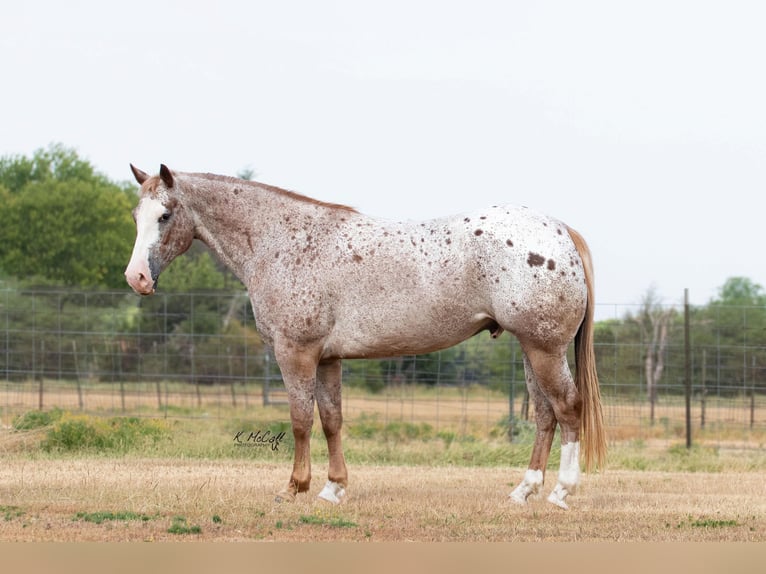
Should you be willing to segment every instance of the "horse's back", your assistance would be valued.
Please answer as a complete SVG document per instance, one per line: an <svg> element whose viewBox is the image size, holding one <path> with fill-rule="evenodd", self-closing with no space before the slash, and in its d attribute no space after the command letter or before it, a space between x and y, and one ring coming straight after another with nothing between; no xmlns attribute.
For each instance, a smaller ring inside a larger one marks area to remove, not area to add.
<svg viewBox="0 0 766 574"><path fill-rule="evenodd" d="M365 219L353 223L337 238L338 250L347 254L334 265L336 307L334 319L337 327L330 346L358 356L426 352L455 344L481 330L498 325L522 338L570 341L582 319L587 293L585 286L582 262L564 223L524 207L502 206L451 217L421 222L388 223Z"/></svg>

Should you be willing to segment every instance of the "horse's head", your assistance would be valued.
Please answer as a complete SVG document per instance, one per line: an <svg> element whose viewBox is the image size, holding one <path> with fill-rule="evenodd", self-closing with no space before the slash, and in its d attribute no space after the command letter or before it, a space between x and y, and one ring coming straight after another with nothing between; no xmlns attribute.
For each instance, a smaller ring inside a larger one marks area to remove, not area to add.
<svg viewBox="0 0 766 574"><path fill-rule="evenodd" d="M137 236L131 258L125 272L127 281L134 291L142 295L148 295L154 293L159 275L175 257L185 252L190 246L194 237L194 227L192 219L180 200L179 186L172 173L166 166L162 165L158 176L151 176L131 165L131 169L137 181L141 186L139 202L133 213L137 229Z"/></svg>

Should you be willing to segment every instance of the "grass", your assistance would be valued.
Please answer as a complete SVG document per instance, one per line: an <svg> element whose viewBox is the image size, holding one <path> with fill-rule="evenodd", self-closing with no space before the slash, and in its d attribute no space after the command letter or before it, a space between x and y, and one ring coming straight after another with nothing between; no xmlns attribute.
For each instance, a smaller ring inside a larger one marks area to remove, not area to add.
<svg viewBox="0 0 766 574"><path fill-rule="evenodd" d="M78 512L72 520L101 524L107 521L141 521L145 522L151 520L152 517L142 513L137 513L129 511L116 512L106 511L99 511L95 512Z"/></svg>
<svg viewBox="0 0 766 574"><path fill-rule="evenodd" d="M175 516L172 521L172 525L168 528L167 532L171 534L185 535L188 534L201 534L203 529L198 525L190 525L185 517L181 516Z"/></svg>
<svg viewBox="0 0 766 574"><path fill-rule="evenodd" d="M23 454L35 457L132 455L162 458L259 460L264 462L284 464L292 461L293 441L286 409L280 409L281 421L267 418L263 422L242 418L195 418L169 419L149 417L120 417L73 413L56 409L50 411L29 411L14 417L10 431L1 431L0 452ZM534 436L534 425L522 421L517 424L513 442L508 441L504 424L500 420L487 432L459 432L449 429L436 429L432 424L401 421L386 421L373 414L345 420L344 429L344 449L348 465L414 465L477 467L525 467L529 460ZM622 441L610 445L608 469L678 472L766 471L766 452L761 448L749 448L740 444L696 444L688 450L682 440L649 438ZM312 435L312 461L323 464L328 458L326 444L317 420ZM258 431L274 436L285 433L275 450L273 444L250 442L240 439ZM548 468L556 469L558 464L559 442L555 439ZM269 409L268 416L275 417L274 409Z"/></svg>
<svg viewBox="0 0 766 574"><path fill-rule="evenodd" d="M269 463L258 460L150 459L137 456L95 457L68 455L56 458L7 457L0 468L0 484L14 499L4 510L10 519L0 519L0 540L73 541L169 541L187 538L202 541L450 541L454 542L537 541L625 541L766 542L766 508L763 504L763 473L615 471L584 476L581 489L567 500L572 509L565 513L544 500L554 484L549 476L541 496L531 499L527 508L509 503L508 494L523 475L523 468L492 467L358 466L350 468L349 492L341 505L331 506L316 498L324 483L325 465L315 463L312 487L292 503L274 504L274 494L289 477L291 462Z"/></svg>
<svg viewBox="0 0 766 574"><path fill-rule="evenodd" d="M25 513L20 507L12 505L5 506L0 504L0 514L2 514L5 521L10 521L16 518L22 517Z"/></svg>
<svg viewBox="0 0 766 574"><path fill-rule="evenodd" d="M301 523L313 525L328 526L332 528L355 528L359 525L351 521L341 517L331 518L313 515L301 515L299 519Z"/></svg>

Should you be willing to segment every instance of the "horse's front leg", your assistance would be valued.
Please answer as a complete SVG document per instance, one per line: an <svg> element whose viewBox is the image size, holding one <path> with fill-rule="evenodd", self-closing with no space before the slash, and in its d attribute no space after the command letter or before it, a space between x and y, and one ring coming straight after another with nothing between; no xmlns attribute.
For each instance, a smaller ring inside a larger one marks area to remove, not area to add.
<svg viewBox="0 0 766 574"><path fill-rule="evenodd" d="M310 486L311 476L310 440L314 414L314 397L316 378L316 361L304 354L295 352L287 353L275 347L275 352L280 368L288 395L292 428L294 439L294 465L288 484L276 497L276 502L293 501L298 493L308 491Z"/></svg>
<svg viewBox="0 0 766 574"><path fill-rule="evenodd" d="M328 481L318 496L323 499L336 504L340 502L344 495L348 480L348 475L342 448L341 437L342 416L341 395L341 360L334 360L319 364L317 371L316 398L323 429L327 441L329 458Z"/></svg>

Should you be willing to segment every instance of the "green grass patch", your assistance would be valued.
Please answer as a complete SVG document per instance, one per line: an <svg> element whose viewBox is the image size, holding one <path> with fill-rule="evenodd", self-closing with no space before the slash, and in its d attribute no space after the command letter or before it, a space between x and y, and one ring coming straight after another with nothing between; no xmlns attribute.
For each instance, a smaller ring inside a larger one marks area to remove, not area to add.
<svg viewBox="0 0 766 574"><path fill-rule="evenodd" d="M738 526L737 520L725 520L705 518L701 518L695 520L691 522L690 526L697 528L718 528Z"/></svg>
<svg viewBox="0 0 766 574"><path fill-rule="evenodd" d="M199 534L203 531L199 525L190 525L185 517L179 516L175 516L170 527L168 528L167 532L173 534L185 535L190 534Z"/></svg>
<svg viewBox="0 0 766 574"><path fill-rule="evenodd" d="M90 523L101 524L107 521L141 521L145 522L150 520L153 518L149 515L128 511L116 512L104 511L100 511L96 512L78 512L73 519L77 521L92 522Z"/></svg>
<svg viewBox="0 0 766 574"><path fill-rule="evenodd" d="M305 524L327 526L334 528L356 528L358 525L352 521L347 520L341 517L325 517L313 515L301 515L299 519L301 523Z"/></svg>
<svg viewBox="0 0 766 574"><path fill-rule="evenodd" d="M50 426L62 418L63 411L57 408L47 411L34 410L26 412L14 418L12 424L12 428L17 431L25 431L34 430Z"/></svg>
<svg viewBox="0 0 766 574"><path fill-rule="evenodd" d="M150 446L169 436L170 428L166 421L133 417L118 417L104 418L85 415L76 415L64 413L48 430L40 448L47 452L56 451L72 452L93 450L125 452Z"/></svg>
<svg viewBox="0 0 766 574"><path fill-rule="evenodd" d="M5 521L10 521L16 518L22 517L25 513L20 507L16 506L0 506L0 514L2 514Z"/></svg>
<svg viewBox="0 0 766 574"><path fill-rule="evenodd" d="M710 529L724 528L742 526L736 519L721 519L702 517L694 519L689 515L688 520L679 522L675 527L679 529L687 527L693 528ZM666 524L666 527L670 527L670 524Z"/></svg>

